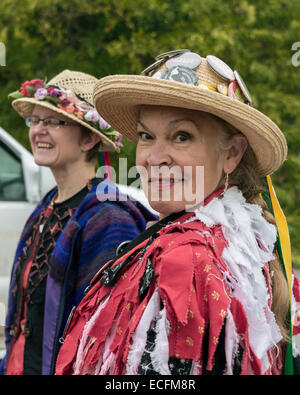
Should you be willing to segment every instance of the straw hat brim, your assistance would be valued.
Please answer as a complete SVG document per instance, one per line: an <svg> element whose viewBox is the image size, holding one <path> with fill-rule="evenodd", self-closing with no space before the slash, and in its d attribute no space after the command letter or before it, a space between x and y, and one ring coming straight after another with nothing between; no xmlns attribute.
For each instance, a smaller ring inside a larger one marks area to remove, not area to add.
<svg viewBox="0 0 300 395"><path fill-rule="evenodd" d="M287 157L287 146L285 137L277 125L268 117L254 108L237 100L213 91L201 89L195 86L181 83L142 76L130 75L111 75L103 78L96 83L94 89L94 103L97 110L111 126L133 141L137 142L136 127L140 105L150 105L169 106L202 111L213 114L223 119L232 125L247 137L249 143L256 155L258 163L257 171L262 176L270 174L279 168Z"/></svg>
<svg viewBox="0 0 300 395"><path fill-rule="evenodd" d="M71 120L76 122L90 130L95 133L101 136L102 143L99 148L99 151L103 151L106 152L111 151L115 151L116 147L114 143L110 140L102 133L98 130L86 122L69 113L65 111L60 109L54 105L46 101L36 100L38 99L25 97L23 98L15 99L12 103L13 108L18 112L21 117L25 118L30 115L31 115L35 105L48 108L55 112L56 112L70 119Z"/></svg>

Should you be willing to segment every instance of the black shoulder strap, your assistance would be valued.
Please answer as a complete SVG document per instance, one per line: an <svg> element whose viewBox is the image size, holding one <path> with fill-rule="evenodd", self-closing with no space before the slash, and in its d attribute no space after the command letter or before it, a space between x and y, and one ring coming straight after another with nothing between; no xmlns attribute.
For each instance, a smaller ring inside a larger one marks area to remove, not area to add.
<svg viewBox="0 0 300 395"><path fill-rule="evenodd" d="M120 262L118 265L113 268L112 267L116 261L147 239L149 239L149 244L151 244L152 240L158 236L158 231L170 223L181 217L185 212L185 210L172 214L155 223L130 242L121 250L119 254L100 270L97 275L93 278L91 282L84 292L86 294L90 290L92 286L100 280L104 275L107 279L107 286L108 283L112 284L118 273L128 262L132 260L134 256L140 252L142 248L135 250L124 262ZM106 283L106 281L103 282Z"/></svg>
<svg viewBox="0 0 300 395"><path fill-rule="evenodd" d="M174 213L162 219L151 226L126 245L126 247L118 254L114 260L115 261L140 244L151 236L155 234L161 229L170 223L171 223L181 216L186 212L184 210L177 213Z"/></svg>

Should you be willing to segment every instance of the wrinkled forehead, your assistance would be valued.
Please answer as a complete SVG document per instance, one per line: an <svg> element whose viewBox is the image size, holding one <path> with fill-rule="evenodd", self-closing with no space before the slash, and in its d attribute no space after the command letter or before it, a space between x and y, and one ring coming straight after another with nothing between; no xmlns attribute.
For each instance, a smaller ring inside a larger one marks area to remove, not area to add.
<svg viewBox="0 0 300 395"><path fill-rule="evenodd" d="M52 117L63 120L68 120L68 118L61 114L46 107L41 106L39 105L35 105L33 109L32 114L33 115L40 116L38 117L45 118Z"/></svg>
<svg viewBox="0 0 300 395"><path fill-rule="evenodd" d="M177 119L183 119L191 120L200 125L205 123L206 126L210 126L216 128L225 123L226 122L211 114L201 111L176 107L166 106L144 105L140 106L137 120L143 122L143 120L154 121L171 121Z"/></svg>

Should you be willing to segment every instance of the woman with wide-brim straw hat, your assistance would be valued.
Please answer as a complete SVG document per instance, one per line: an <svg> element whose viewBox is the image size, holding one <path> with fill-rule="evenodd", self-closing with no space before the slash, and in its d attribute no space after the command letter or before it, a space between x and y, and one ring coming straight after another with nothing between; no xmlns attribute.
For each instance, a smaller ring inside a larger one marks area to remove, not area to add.
<svg viewBox="0 0 300 395"><path fill-rule="evenodd" d="M137 143L136 162L151 206L161 214L160 221L148 229L128 246L121 256L107 263L91 282L91 288L74 314L57 361L57 374L282 374L293 374L299 355L297 350L291 346L292 336L300 332L300 324L295 301L300 302L299 284L291 269L287 228L269 177L285 160L287 147L284 135L269 118L254 108L250 94L239 74L218 58L211 55L204 58L188 50L180 50L163 54L139 76L131 75L116 75L103 78L95 85L94 102L97 109L114 128Z"/></svg>
<svg viewBox="0 0 300 395"><path fill-rule="evenodd" d="M47 83L39 79L26 81L17 92L9 95L15 99L12 104L15 110L24 118L29 130L29 137L35 162L39 165L50 167L58 185L48 193L37 206L26 223L17 248L12 274L6 323L6 356L1 362L2 372L9 375L46 374L54 374L56 356L60 346L64 327L70 312L82 299L85 289L93 276L107 260L113 258L119 245L134 238L145 229L146 222L154 218L142 205L126 199L105 202L104 186L113 185L111 181L95 176L95 167L98 154L116 150L119 137L119 133L113 130L97 112L92 104L93 88L97 78L81 72L65 70Z"/></svg>

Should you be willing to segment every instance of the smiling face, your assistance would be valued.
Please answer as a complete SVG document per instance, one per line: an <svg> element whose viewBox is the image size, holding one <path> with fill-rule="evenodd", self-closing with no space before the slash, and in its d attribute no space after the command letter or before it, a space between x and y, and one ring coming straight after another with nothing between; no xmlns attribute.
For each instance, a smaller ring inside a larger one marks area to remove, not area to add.
<svg viewBox="0 0 300 395"><path fill-rule="evenodd" d="M142 106L137 124L138 143L136 153L136 164L140 173L143 187L151 205L154 209L161 213L161 217L189 208L201 202L221 185L225 173L233 171L232 155L230 149L221 151L218 147L218 143L220 135L220 123L208 114L202 112L171 107L151 106Z"/></svg>
<svg viewBox="0 0 300 395"><path fill-rule="evenodd" d="M39 122L39 124L35 126L31 126L29 130L29 137L35 162L37 164L43 166L47 166L51 168L51 170L66 168L74 163L82 160L84 156L80 142L81 132L81 128L79 124L61 126L57 128L50 126L44 126L42 122ZM54 118L74 124L74 122L60 114L47 108L40 106L35 106L32 115L38 116L41 119Z"/></svg>

